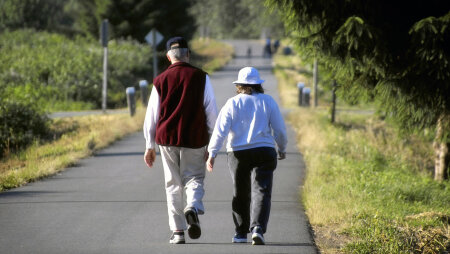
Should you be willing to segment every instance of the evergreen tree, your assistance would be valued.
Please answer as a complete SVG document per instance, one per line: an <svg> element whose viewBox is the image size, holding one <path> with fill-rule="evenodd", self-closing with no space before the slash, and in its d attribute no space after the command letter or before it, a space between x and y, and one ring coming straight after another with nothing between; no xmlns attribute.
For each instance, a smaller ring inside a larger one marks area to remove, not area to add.
<svg viewBox="0 0 450 254"><path fill-rule="evenodd" d="M373 94L388 117L396 119L405 130L432 128L437 129L435 142L436 156L435 179L448 178L450 138L450 35L450 2L443 0L414 0L410 1L370 0L365 1L349 0L328 1L324 0L266 0L269 5L280 9L291 36L303 51L319 58L332 72L344 91L359 90L364 89Z"/></svg>
<svg viewBox="0 0 450 254"><path fill-rule="evenodd" d="M64 27L70 26L71 20L65 15L63 10L67 0L19 0L21 1L13 0L0 0L0 30L8 29L12 30L24 28L32 28L38 30L57 31L64 30Z"/></svg>
<svg viewBox="0 0 450 254"><path fill-rule="evenodd" d="M131 37L141 42L145 42L145 36L152 28L156 29L167 38L175 36L182 36L189 40L195 31L195 24L193 19L190 15L187 10L190 6L189 0L97 0L97 2L101 1L106 2L103 6L99 16L103 19L108 19L111 26L111 34L112 38Z"/></svg>
<svg viewBox="0 0 450 254"><path fill-rule="evenodd" d="M145 37L152 28L156 29L167 38L178 35L190 39L195 31L195 23L189 12L187 11L190 7L190 1L186 0L70 0L66 7L66 13L70 14L74 22L74 28L88 36L95 38L99 37L101 23L104 19L108 19L109 23L109 36L111 39L116 38L131 38L141 42L145 42ZM159 47L163 47L162 43Z"/></svg>
<svg viewBox="0 0 450 254"><path fill-rule="evenodd" d="M74 30L88 37L99 38L100 29L100 25L102 21L101 13L105 11L107 0L69 0L65 7L65 12L70 16L73 21L72 26Z"/></svg>

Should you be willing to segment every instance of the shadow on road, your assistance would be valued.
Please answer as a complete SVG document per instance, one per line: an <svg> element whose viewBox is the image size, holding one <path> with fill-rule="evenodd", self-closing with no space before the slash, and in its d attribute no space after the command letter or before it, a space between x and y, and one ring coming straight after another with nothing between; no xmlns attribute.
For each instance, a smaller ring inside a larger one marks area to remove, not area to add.
<svg viewBox="0 0 450 254"><path fill-rule="evenodd" d="M140 155L138 156L142 156L145 154L142 152L127 152L123 153L103 153L95 154L94 157L107 157L124 156L135 156ZM159 153L156 154L159 155Z"/></svg>
<svg viewBox="0 0 450 254"><path fill-rule="evenodd" d="M282 247L291 246L304 246L302 247L310 246L314 246L314 244L310 243L291 243L273 242L266 242L265 246L278 246ZM199 242L190 242L187 244L192 245L221 245L225 246L234 245L240 246L245 245L251 245L251 242L243 243L235 244L237 243L213 243L209 242L205 243Z"/></svg>

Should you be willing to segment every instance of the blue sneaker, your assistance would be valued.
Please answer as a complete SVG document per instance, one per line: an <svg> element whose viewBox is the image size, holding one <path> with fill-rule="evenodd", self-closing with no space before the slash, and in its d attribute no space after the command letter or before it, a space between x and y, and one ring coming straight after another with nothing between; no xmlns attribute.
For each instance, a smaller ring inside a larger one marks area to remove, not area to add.
<svg viewBox="0 0 450 254"><path fill-rule="evenodd" d="M265 241L263 236L263 232L260 226L255 226L252 231L252 245L265 245Z"/></svg>
<svg viewBox="0 0 450 254"><path fill-rule="evenodd" d="M247 243L247 234L244 234L236 233L233 238L232 241L232 243Z"/></svg>

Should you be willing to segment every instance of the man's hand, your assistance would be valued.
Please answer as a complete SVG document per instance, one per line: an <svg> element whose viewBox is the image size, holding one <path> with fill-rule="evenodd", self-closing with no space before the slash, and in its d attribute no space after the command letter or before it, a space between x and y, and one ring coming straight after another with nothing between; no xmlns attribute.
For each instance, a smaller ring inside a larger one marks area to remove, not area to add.
<svg viewBox="0 0 450 254"><path fill-rule="evenodd" d="M213 170L213 169L215 158L211 157L209 157L206 163L207 170L210 172L214 171Z"/></svg>
<svg viewBox="0 0 450 254"><path fill-rule="evenodd" d="M278 156L279 154L278 160L282 160L286 158L286 152L282 152L278 151Z"/></svg>
<svg viewBox="0 0 450 254"><path fill-rule="evenodd" d="M144 160L147 165L147 166L151 168L152 167L156 157L155 149L148 149L145 151Z"/></svg>

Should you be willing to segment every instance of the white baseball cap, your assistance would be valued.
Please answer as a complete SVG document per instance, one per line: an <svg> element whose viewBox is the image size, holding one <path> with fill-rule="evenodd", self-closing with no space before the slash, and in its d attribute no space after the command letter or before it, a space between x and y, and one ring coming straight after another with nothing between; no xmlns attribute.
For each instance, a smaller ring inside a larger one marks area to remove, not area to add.
<svg viewBox="0 0 450 254"><path fill-rule="evenodd" d="M265 81L261 79L260 78L259 73L257 69L253 67L243 67L239 72L238 76L238 80L237 80L232 83L236 84L255 85L261 84Z"/></svg>

